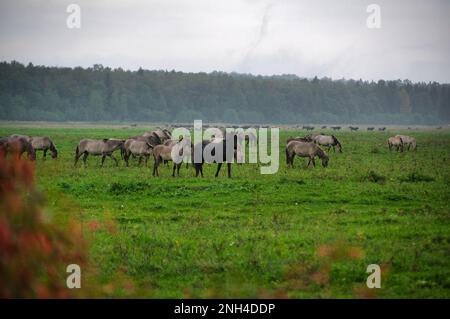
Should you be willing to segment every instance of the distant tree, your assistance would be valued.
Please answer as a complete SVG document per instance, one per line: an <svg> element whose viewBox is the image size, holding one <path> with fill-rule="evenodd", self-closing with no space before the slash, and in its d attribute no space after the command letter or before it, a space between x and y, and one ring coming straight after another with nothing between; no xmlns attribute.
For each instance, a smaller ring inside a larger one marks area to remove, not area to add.
<svg viewBox="0 0 450 319"><path fill-rule="evenodd" d="M268 76L255 76L244 74L216 72L209 73L185 73L173 71L151 71L140 68L136 71L127 71L120 68L113 69L97 64L90 68L64 68L37 66L29 63L26 67L18 62L0 62L0 120L33 120L116 121L188 122L194 119L216 122L251 123L309 123L313 122L334 123L384 123L388 124L403 123L447 123L450 119L450 85L435 83L413 83L407 80L369 82L361 80L332 80L328 78L300 78L294 75Z"/></svg>

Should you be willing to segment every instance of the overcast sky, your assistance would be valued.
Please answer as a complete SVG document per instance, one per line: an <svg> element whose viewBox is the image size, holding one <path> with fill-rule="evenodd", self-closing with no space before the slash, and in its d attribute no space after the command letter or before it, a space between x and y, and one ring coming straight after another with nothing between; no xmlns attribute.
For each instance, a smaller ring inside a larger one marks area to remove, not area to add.
<svg viewBox="0 0 450 319"><path fill-rule="evenodd" d="M434 81L450 83L450 0L370 0L273 0L82 0L0 0L0 60L16 60L20 62L56 66L91 66L97 63L112 67L178 70L187 72L218 71L260 74L295 74L302 77L361 78L366 80L391 79L409 79L413 81ZM67 7L71 2L81 6L81 29L70 29L66 27ZM369 29L366 24L367 6L372 3L379 4L381 9L381 29Z"/></svg>

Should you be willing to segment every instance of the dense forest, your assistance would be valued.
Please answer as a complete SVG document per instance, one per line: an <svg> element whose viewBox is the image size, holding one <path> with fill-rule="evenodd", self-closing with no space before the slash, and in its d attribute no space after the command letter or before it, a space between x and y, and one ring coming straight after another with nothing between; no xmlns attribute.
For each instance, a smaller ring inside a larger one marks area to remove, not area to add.
<svg viewBox="0 0 450 319"><path fill-rule="evenodd" d="M190 122L197 118L207 122L244 123L333 123L388 124L425 124L448 123L450 119L450 84L428 83L412 83L407 80L370 82L358 80L305 79L294 75L262 76L218 72L206 73L185 73L173 71L153 71L140 69L136 71L108 68L97 64L90 68L69 68L26 65L14 61L0 63L0 120L90 121L125 122Z"/></svg>

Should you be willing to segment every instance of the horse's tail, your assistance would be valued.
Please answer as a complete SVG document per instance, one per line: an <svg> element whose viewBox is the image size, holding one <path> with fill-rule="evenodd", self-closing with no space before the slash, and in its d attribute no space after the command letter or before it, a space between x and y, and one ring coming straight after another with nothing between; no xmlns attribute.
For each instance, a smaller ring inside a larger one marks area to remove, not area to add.
<svg viewBox="0 0 450 319"><path fill-rule="evenodd" d="M79 157L79 145L77 145L75 153L75 159L76 161Z"/></svg>

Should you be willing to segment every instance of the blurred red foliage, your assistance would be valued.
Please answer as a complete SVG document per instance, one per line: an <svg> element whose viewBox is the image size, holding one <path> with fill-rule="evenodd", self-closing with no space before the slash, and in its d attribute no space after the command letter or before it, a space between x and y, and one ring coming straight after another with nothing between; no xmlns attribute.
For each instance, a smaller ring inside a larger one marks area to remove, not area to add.
<svg viewBox="0 0 450 319"><path fill-rule="evenodd" d="M58 226L47 220L44 211L45 198L34 187L34 163L14 155L6 158L4 153L0 149L0 298L70 298L73 291L66 287L66 265L76 263L82 267L86 260L85 249L81 228L74 223L70 223L67 227Z"/></svg>

